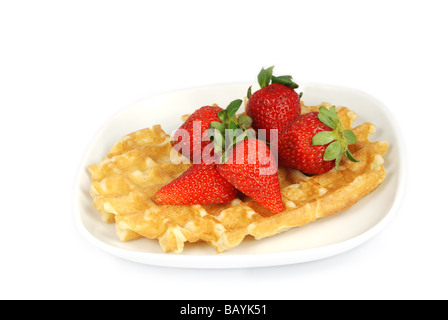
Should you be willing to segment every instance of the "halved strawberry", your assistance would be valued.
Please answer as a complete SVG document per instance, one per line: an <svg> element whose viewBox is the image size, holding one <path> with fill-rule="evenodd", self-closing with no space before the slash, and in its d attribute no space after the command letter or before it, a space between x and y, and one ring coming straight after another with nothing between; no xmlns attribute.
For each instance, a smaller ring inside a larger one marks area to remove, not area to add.
<svg viewBox="0 0 448 320"><path fill-rule="evenodd" d="M155 195L154 201L159 204L181 205L198 204L206 204L223 203L228 202L234 199L237 193L237 189L219 174L215 164L194 164L181 175L160 189Z"/></svg>
<svg viewBox="0 0 448 320"><path fill-rule="evenodd" d="M298 84L292 81L292 77L288 75L276 77L272 75L273 67L261 70L258 76L258 82L261 88L252 94L250 87L247 94L248 100L245 113L253 119L253 127L255 130L266 129L266 141L270 142L270 129L277 129L279 133L296 118L301 115L301 107L300 100L301 96L294 89L298 88Z"/></svg>
<svg viewBox="0 0 448 320"><path fill-rule="evenodd" d="M318 112L311 112L302 115L291 123L279 136L279 141L278 152L280 165L295 168L307 174L311 175L324 173L334 168L339 171L339 162L344 154L352 161L358 161L353 157L348 149L348 145L356 142L356 137L353 131L344 129L338 117L334 105L329 110L324 107L320 107Z"/></svg>

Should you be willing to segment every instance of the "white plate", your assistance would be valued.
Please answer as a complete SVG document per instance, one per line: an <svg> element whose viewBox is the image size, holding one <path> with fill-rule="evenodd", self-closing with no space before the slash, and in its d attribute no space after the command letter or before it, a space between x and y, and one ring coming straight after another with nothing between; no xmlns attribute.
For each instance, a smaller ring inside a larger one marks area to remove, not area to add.
<svg viewBox="0 0 448 320"><path fill-rule="evenodd" d="M88 147L80 167L75 193L75 213L77 222L82 234L95 245L114 255L130 260L151 265L192 268L238 268L272 266L298 263L320 259L342 253L363 243L379 232L396 212L404 190L405 170L405 155L398 126L387 108L375 98L363 92L349 88L325 84L311 83L300 84L304 103L308 105L313 105L325 102L349 107L359 115L356 124L368 121L377 125L377 130L372 140L387 140L391 147L385 157L386 179L376 190L349 209L332 216L320 219L305 226L293 229L275 236L256 241L248 235L240 246L220 254L207 244L186 244L182 254L162 253L157 240L143 238L123 243L116 237L114 225L102 222L89 194L90 182L90 175L87 170L88 165L101 161L113 144L128 133L160 123L163 129L170 134L181 125L180 116L189 113L202 106L214 103L224 107L232 100L244 97L248 87L253 83L237 83L196 88L166 93L145 99L121 111L106 122Z"/></svg>

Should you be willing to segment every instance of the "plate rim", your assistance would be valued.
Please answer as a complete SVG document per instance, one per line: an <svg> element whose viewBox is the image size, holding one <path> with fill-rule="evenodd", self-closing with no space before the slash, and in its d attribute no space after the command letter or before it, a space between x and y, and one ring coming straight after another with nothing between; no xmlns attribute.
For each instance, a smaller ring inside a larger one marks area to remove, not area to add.
<svg viewBox="0 0 448 320"><path fill-rule="evenodd" d="M97 139L106 128L111 121L138 104L144 103L149 100L162 96L202 89L217 87L250 85L254 82L233 82L184 88L158 93L138 100L120 109L105 120L92 137L84 151L77 169L74 187L73 200L73 212L77 228L84 237L92 244L108 253L130 261L156 266L182 268L218 269L266 267L288 265L319 260L341 254L361 245L379 233L397 213L401 204L406 188L407 166L405 144L401 130L395 117L384 103L374 96L360 89L334 84L311 81L300 83L304 86L313 86L337 88L354 91L367 97L375 102L387 116L393 125L391 129L397 140L404 143L397 144L399 159L397 185L392 204L386 214L374 225L364 232L346 240L318 247L280 252L228 255L186 255L171 253L158 253L134 251L114 246L99 239L88 231L82 220L79 200L81 195L81 181L86 162Z"/></svg>

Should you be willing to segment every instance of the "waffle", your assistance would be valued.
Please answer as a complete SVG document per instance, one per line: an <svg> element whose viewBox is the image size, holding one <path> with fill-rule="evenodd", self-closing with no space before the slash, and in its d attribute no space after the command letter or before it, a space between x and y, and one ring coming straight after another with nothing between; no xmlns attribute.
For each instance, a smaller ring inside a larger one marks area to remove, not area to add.
<svg viewBox="0 0 448 320"><path fill-rule="evenodd" d="M115 224L118 238L124 242L142 237L158 239L161 249L165 252L181 253L186 242L204 241L214 247L218 253L236 247L249 235L257 239L273 236L294 227L299 227L323 217L335 214L350 207L381 184L386 174L383 165L383 155L387 152L388 143L384 141L371 142L369 138L375 131L375 125L367 122L351 128L358 115L347 107L337 107L338 116L346 129L352 128L358 139L357 143L350 146L350 151L360 162L352 162L343 156L340 165L340 171L332 170L326 173L309 177L294 169L279 167L278 172L284 209L281 213L273 214L250 198L241 194L231 202L224 204L202 205L157 205L152 200L157 190L177 177L189 167L188 163L173 164L170 159L171 151L170 136L165 133L159 125L137 131L126 136L116 143L102 161L89 167L92 179L91 190L94 206L100 213L103 221ZM302 113L317 111L320 106L331 107L327 102L317 106L302 106Z"/></svg>

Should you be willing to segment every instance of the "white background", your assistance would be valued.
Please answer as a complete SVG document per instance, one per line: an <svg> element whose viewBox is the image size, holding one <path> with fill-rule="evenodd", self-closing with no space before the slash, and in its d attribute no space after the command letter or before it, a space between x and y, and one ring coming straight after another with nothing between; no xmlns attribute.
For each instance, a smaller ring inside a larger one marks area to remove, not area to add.
<svg viewBox="0 0 448 320"><path fill-rule="evenodd" d="M448 270L447 147L447 36L448 23L444 1L260 1L79 1L0 1L0 8L0 171L1 202L0 225L0 298L5 299L432 299L448 299ZM75 178L85 149L100 127L110 116L139 100L166 91L205 85L254 80L261 67L272 66L278 74L292 74L299 82L314 81L354 87L374 95L389 107L399 123L407 153L408 174L406 192L398 213L385 229L372 239L353 250L327 259L295 265L252 269L206 270L155 267L126 261L102 251L83 238L74 224L73 197Z"/></svg>

